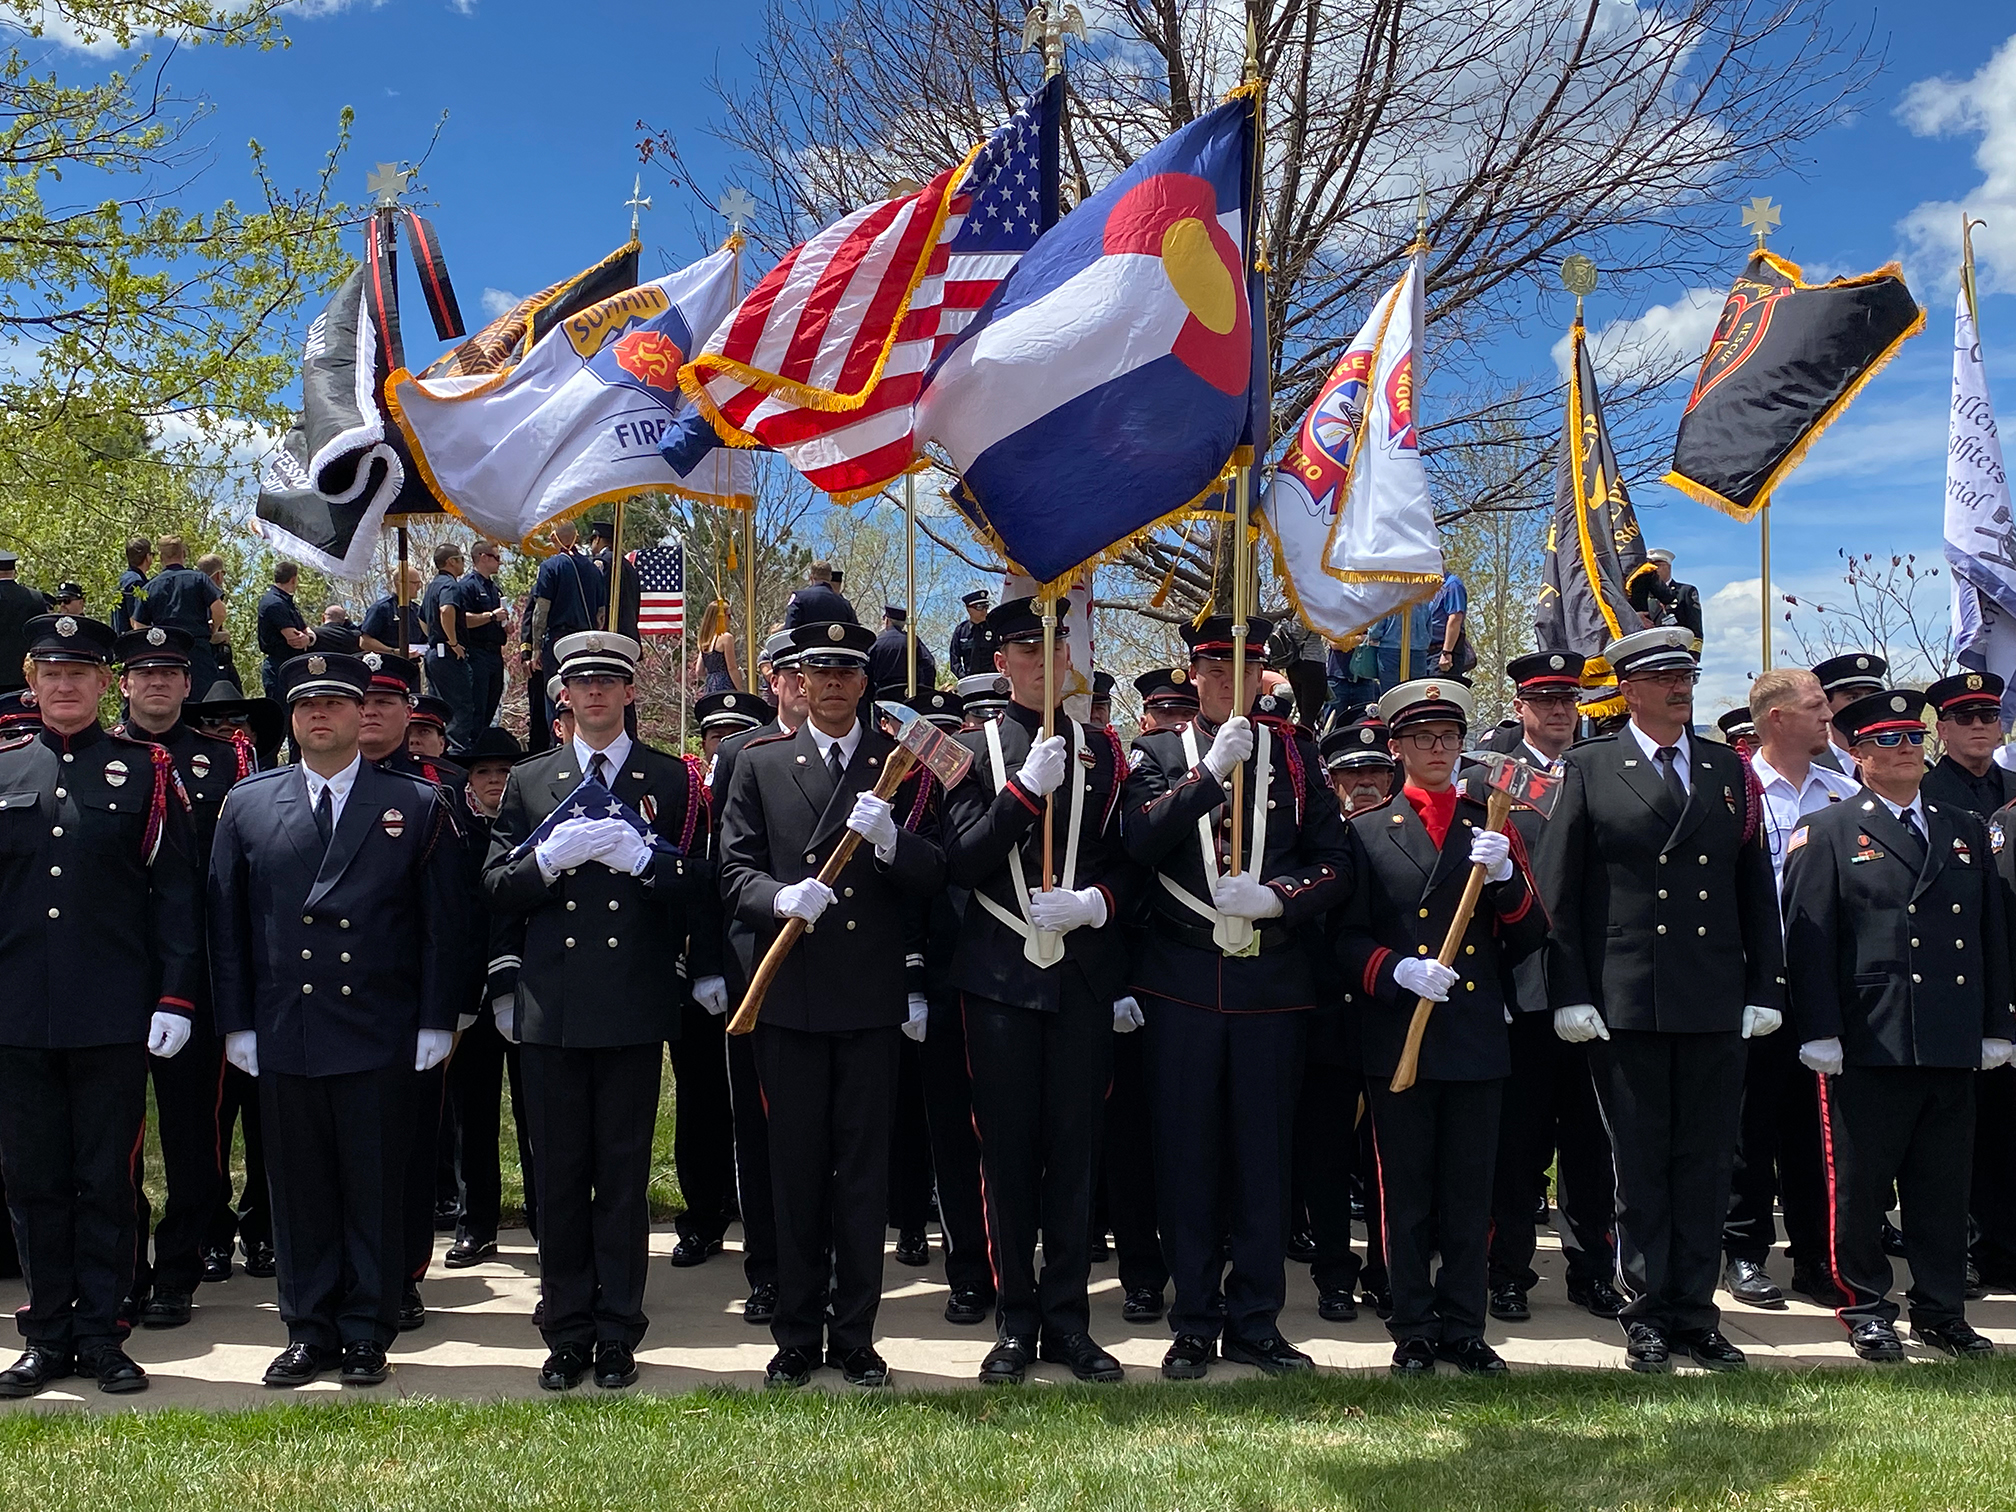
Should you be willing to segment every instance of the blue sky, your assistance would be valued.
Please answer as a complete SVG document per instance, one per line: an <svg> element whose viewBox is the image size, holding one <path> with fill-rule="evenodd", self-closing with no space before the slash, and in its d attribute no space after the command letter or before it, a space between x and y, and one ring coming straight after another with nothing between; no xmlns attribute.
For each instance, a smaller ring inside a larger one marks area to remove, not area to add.
<svg viewBox="0 0 2016 1512"><path fill-rule="evenodd" d="M741 71L760 16L755 4L537 4L522 0L319 0L290 22L291 49L273 54L189 48L174 61L172 80L211 101L215 165L197 187L203 200L245 193L245 139L259 137L281 182L304 182L318 167L345 104L358 113L341 192L358 201L373 162L418 156L444 108L450 120L423 174L467 317L478 324L486 295L523 294L600 256L623 239L640 118L673 132L701 184L724 187L735 167L706 132L717 107L708 78ZM2016 249L2016 7L1942 0L1831 5L1828 20L1843 30L1871 29L1888 59L1857 120L1820 136L1809 176L1755 184L1785 207L1773 248L1821 276L1864 271L1901 255L1929 321L1780 493L1773 510L1775 583L1811 593L1838 581L1837 548L1938 556L1954 273L1952 255L1919 227L1951 240L1956 217L1937 207L1962 200L1992 225L1976 239L1983 261L1982 327L1988 367L2005 411L2016 404L2016 292ZM1648 538L1678 551L1681 572L1713 604L1707 703L1756 667L1757 534L1646 479L1633 482ZM700 204L647 173L646 266L653 273L703 252L723 227ZM1721 298L1675 285L1630 308L1598 291L1587 310L1591 328L1647 317L1700 347Z"/></svg>

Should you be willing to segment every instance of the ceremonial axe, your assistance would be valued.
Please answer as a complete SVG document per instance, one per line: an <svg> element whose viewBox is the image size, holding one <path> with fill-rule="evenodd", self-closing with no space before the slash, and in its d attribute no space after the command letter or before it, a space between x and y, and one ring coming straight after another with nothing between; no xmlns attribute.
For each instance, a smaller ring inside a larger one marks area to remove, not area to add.
<svg viewBox="0 0 2016 1512"><path fill-rule="evenodd" d="M973 754L950 735L901 703L880 700L875 706L885 731L898 739L897 749L891 753L874 788L873 795L887 802L916 765L923 765L948 791L969 774ZM786 923L764 956L726 1032L739 1036L751 1032L772 981L807 926L803 920L792 916ZM818 874L818 881L830 889L851 858L862 837L858 832L847 828Z"/></svg>
<svg viewBox="0 0 2016 1512"><path fill-rule="evenodd" d="M1559 791L1560 779L1506 753L1481 751L1464 753L1465 758L1487 769L1490 791L1487 803L1487 832L1501 833L1515 803L1539 813L1544 820L1551 816ZM1421 1047L1434 1003L1422 997L1414 1009L1403 1050L1390 1083L1390 1092L1399 1093L1414 1085ZM1474 864L1437 958L1445 968L1452 965L1473 914L1485 880L1485 866Z"/></svg>

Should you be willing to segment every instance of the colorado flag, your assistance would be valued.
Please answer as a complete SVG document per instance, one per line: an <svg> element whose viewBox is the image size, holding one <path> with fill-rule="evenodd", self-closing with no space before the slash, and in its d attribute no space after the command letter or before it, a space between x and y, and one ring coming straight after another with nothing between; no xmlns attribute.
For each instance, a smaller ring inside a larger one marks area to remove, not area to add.
<svg viewBox="0 0 2016 1512"><path fill-rule="evenodd" d="M937 441L963 476L960 505L1021 571L1047 584L1197 499L1217 478L1246 431L1255 342L1245 265L1253 140L1251 101L1238 98L1170 136L1042 237L1020 260L957 343L935 360L919 403L918 442Z"/></svg>
<svg viewBox="0 0 2016 1512"><path fill-rule="evenodd" d="M637 492L664 491L715 502L746 504L753 489L749 454L720 449L694 459L685 475L670 466L659 450L691 405L677 383L679 369L726 315L732 302L735 252L725 248L702 261L589 306L548 330L518 365L504 373L430 378L399 369L384 384L388 405L434 493L477 530L496 539L519 542L558 516Z"/></svg>

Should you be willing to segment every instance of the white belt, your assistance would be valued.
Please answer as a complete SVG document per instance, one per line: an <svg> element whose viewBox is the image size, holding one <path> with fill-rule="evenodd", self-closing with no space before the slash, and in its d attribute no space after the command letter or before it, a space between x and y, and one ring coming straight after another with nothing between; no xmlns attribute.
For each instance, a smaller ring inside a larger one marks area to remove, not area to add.
<svg viewBox="0 0 2016 1512"><path fill-rule="evenodd" d="M1222 913L1194 896L1167 876L1158 874L1163 887L1175 898L1210 923L1214 942L1226 956L1251 956L1259 953L1259 937L1252 920ZM1265 855L1268 810L1264 798L1271 785L1271 734L1266 724L1255 725L1255 754L1253 820L1250 854L1257 858ZM1197 820L1204 875L1213 892L1219 876L1211 817L1208 813ZM1181 737L1187 761L1193 771L1201 763L1194 723L1183 726Z"/></svg>
<svg viewBox="0 0 2016 1512"><path fill-rule="evenodd" d="M1008 868L1018 907L1013 913L977 887L971 895L995 918L1024 939L1024 957L1040 969L1049 969L1064 959L1063 933L1036 928L1029 911L1029 893L1018 842L1009 849ZM1070 797L1065 855L1059 886L1069 890L1073 887L1087 784L1083 763L1079 760L1080 734L1076 721L1066 719L1067 771L1070 775ZM998 721L990 720L984 726L996 795L1006 787L1007 777Z"/></svg>

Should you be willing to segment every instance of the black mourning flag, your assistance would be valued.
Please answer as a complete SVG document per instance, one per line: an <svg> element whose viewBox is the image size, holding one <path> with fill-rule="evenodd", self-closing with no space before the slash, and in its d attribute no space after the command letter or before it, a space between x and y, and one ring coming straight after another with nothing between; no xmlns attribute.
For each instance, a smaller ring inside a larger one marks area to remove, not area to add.
<svg viewBox="0 0 2016 1512"><path fill-rule="evenodd" d="M1744 520L1752 518L1821 433L1925 319L1893 263L1869 274L1810 287L1800 281L1800 267L1759 249L1732 287L1678 429L1673 465L1663 481L1697 500Z"/></svg>

